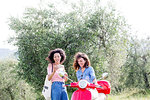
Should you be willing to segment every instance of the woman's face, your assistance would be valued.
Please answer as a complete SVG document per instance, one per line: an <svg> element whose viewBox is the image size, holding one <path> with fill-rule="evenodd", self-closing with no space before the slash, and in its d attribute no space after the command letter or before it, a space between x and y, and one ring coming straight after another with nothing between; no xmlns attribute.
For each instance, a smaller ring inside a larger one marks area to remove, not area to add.
<svg viewBox="0 0 150 100"><path fill-rule="evenodd" d="M53 58L55 62L55 63L59 64L61 59L61 57L59 53L55 53Z"/></svg>
<svg viewBox="0 0 150 100"><path fill-rule="evenodd" d="M79 67L84 67L86 61L82 58L80 58L77 60L79 65L81 66Z"/></svg>

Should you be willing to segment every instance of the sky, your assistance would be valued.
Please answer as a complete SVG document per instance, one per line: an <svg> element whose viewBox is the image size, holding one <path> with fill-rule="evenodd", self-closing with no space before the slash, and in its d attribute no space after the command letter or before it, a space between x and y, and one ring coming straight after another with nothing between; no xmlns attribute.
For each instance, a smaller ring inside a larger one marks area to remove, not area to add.
<svg viewBox="0 0 150 100"><path fill-rule="evenodd" d="M133 26L131 27L135 34L135 36L136 34L138 38L141 39L145 38L149 36L150 38L150 5L149 7L150 3L150 0L114 0L114 3L116 4L114 4L117 10L124 16L127 21L128 24ZM111 1L113 0L108 0Z"/></svg>
<svg viewBox="0 0 150 100"><path fill-rule="evenodd" d="M124 16L127 21L128 24L132 26L132 30L134 30L136 36L141 39L141 38L145 38L149 36L150 36L150 8L149 3L150 5L150 0L101 0L101 1L105 6L107 3L111 3L113 4L117 11L119 11L122 16ZM44 3L47 1L45 0L1 0L0 3L0 48L6 48L13 49L11 50L18 48L12 45L13 44L8 44L7 41L11 35L12 36L16 34L13 31L9 29L8 24L8 19L10 16L19 17L22 15L25 9L25 8L32 7L40 7L38 6L42 3L39 1L45 1Z"/></svg>

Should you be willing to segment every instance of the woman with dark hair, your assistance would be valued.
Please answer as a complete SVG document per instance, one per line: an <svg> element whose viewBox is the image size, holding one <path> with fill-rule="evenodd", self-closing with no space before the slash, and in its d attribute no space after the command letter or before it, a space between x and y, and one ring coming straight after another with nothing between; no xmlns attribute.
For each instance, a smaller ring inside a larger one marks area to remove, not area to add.
<svg viewBox="0 0 150 100"><path fill-rule="evenodd" d="M76 70L76 74L78 81L82 79L84 79L88 81L90 83L94 83L95 85L96 81L96 78L95 73L93 67L91 67L89 58L88 57L85 53L77 52L74 57L74 61L73 65L75 70Z"/></svg>
<svg viewBox="0 0 150 100"><path fill-rule="evenodd" d="M49 53L48 57L45 59L49 61L49 62L47 69L48 75L48 80L51 80L52 81L51 100L68 100L68 97L66 89L64 86L64 82L68 80L66 79L68 78L62 77L59 76L59 71L61 70L65 71L65 70L64 65L61 64L65 61L66 57L65 53L62 49L58 48L57 49L51 50ZM67 73L65 72L65 76L67 76Z"/></svg>
<svg viewBox="0 0 150 100"><path fill-rule="evenodd" d="M97 84L95 73L93 67L91 67L89 58L88 57L85 53L77 52L74 57L74 61L73 65L75 70L76 70L76 74L78 81L82 79L86 80L90 83ZM89 89L89 91L90 91L92 96L92 100L96 100L94 99L98 98L98 93L96 89Z"/></svg>

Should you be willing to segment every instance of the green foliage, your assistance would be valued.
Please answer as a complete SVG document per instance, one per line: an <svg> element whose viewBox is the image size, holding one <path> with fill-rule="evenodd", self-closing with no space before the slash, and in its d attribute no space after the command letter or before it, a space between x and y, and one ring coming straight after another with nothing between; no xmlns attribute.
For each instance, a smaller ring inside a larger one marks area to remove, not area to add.
<svg viewBox="0 0 150 100"><path fill-rule="evenodd" d="M28 8L21 19L12 17L10 18L10 22L9 24L10 28L16 32L16 36L14 39L18 48L19 60L17 67L18 75L35 88L36 92L40 94L44 81L45 76L47 73L46 69L48 64L45 60L48 54L49 50L57 48L61 48L65 50L67 58L64 64L70 78L76 81L76 77L74 69L72 67L73 61L73 57L76 52L83 52L87 53L91 61L91 63L95 70L98 79L100 78L100 74L106 71L110 73L110 77L112 85L112 87L117 87L119 82L120 72L120 67L124 64L126 59L126 55L127 35L126 36L128 27L125 22L124 18L115 13L115 10L111 8L107 9L105 8L101 8L98 1L97 2L93 1L93 5L90 5L82 1L78 5L74 4L71 11L67 13L63 13L57 10L55 6L50 6L46 9Z"/></svg>
<svg viewBox="0 0 150 100"><path fill-rule="evenodd" d="M34 94L34 89L22 80L18 80L17 74L15 70L17 63L17 61L16 60L6 59L5 60L1 60L0 63L0 100L34 100L36 96L35 92Z"/></svg>
<svg viewBox="0 0 150 100"><path fill-rule="evenodd" d="M128 50L128 55L126 63L123 68L123 72L124 72L122 76L125 79L121 80L124 84L122 84L126 87L131 88L148 89L150 88L150 81L149 74L150 76L149 72L150 73L149 67L150 65L149 61L150 63L150 50L149 52L150 48L149 45L150 41L149 39L145 40L140 40L140 41L136 39L132 39L131 41L131 45L129 49Z"/></svg>

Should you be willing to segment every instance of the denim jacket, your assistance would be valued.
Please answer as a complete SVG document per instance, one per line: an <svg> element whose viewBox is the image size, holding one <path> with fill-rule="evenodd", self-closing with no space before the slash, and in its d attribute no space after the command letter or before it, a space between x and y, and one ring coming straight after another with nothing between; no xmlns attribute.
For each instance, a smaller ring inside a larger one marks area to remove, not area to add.
<svg viewBox="0 0 150 100"><path fill-rule="evenodd" d="M82 74L81 67L79 69L76 73L76 74L78 81L82 79L84 79L91 83L93 83L93 80L96 79L95 73L93 67L89 66L90 67L85 67L85 69L83 73Z"/></svg>

